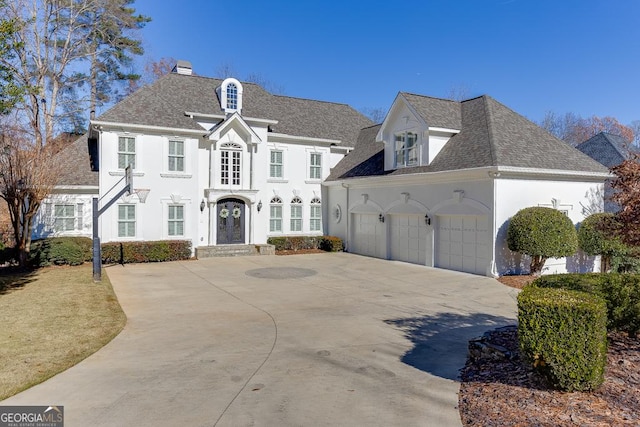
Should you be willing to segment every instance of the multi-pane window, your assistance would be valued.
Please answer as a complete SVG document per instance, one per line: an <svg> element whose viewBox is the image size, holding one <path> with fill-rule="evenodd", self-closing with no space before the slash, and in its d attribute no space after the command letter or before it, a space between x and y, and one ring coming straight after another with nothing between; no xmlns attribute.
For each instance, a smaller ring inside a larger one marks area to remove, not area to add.
<svg viewBox="0 0 640 427"><path fill-rule="evenodd" d="M118 205L118 237L135 237L136 221L136 216L135 205Z"/></svg>
<svg viewBox="0 0 640 427"><path fill-rule="evenodd" d="M293 231L302 231L302 200L297 196L292 199L290 209L291 207L290 230Z"/></svg>
<svg viewBox="0 0 640 427"><path fill-rule="evenodd" d="M226 144L222 147L237 149L235 150L222 149L221 154L221 163L220 167L221 179L221 184L226 185L230 184L236 186L240 185L241 163L241 147L237 144Z"/></svg>
<svg viewBox="0 0 640 427"><path fill-rule="evenodd" d="M119 137L118 144L118 169L124 169L130 164L133 170L136 166L135 163L136 159L135 148L135 137Z"/></svg>
<svg viewBox="0 0 640 427"><path fill-rule="evenodd" d="M168 208L168 236L184 236L184 206L180 205L169 205Z"/></svg>
<svg viewBox="0 0 640 427"><path fill-rule="evenodd" d="M283 178L283 152L281 151L272 150L270 153L270 178Z"/></svg>
<svg viewBox="0 0 640 427"><path fill-rule="evenodd" d="M56 204L54 207L54 229L56 232L67 231L71 231L75 229L75 214L76 206L72 204Z"/></svg>
<svg viewBox="0 0 640 427"><path fill-rule="evenodd" d="M321 220L321 202L319 198L315 197L311 200L310 213L310 231L321 231L322 227Z"/></svg>
<svg viewBox="0 0 640 427"><path fill-rule="evenodd" d="M310 166L309 175L311 179L322 179L322 153L310 153Z"/></svg>
<svg viewBox="0 0 640 427"><path fill-rule="evenodd" d="M414 166L418 164L418 155L417 134L410 132L403 132L395 135L395 160L396 166Z"/></svg>
<svg viewBox="0 0 640 427"><path fill-rule="evenodd" d="M235 110L237 109L238 101L238 91L237 86L233 83L229 83L226 88L227 96L226 101L227 99L227 104L226 108Z"/></svg>
<svg viewBox="0 0 640 427"><path fill-rule="evenodd" d="M169 171L180 172L184 172L184 141L176 140L170 140L169 144L168 167Z"/></svg>
<svg viewBox="0 0 640 427"><path fill-rule="evenodd" d="M282 199L276 196L277 197L272 198L270 204L270 232L282 232Z"/></svg>
<svg viewBox="0 0 640 427"><path fill-rule="evenodd" d="M55 232L82 230L83 226L83 203L73 204L57 204L53 206L53 212L51 211L52 205L47 203L45 206L45 212L48 218L53 217L53 228Z"/></svg>

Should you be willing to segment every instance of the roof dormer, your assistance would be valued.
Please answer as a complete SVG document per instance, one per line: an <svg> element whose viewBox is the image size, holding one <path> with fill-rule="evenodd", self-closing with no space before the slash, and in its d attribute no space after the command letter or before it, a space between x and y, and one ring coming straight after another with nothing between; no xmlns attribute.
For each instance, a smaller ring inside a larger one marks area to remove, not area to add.
<svg viewBox="0 0 640 427"><path fill-rule="evenodd" d="M459 111L459 104L451 101L400 93L396 98L378 132L377 141L382 141L385 145L384 162L386 171L402 168L430 165L452 136L460 132L460 130L448 128L453 124L459 127L455 115L457 108Z"/></svg>
<svg viewBox="0 0 640 427"><path fill-rule="evenodd" d="M221 109L226 113L233 113L237 112L241 115L243 87L241 83L236 79L232 78L226 78L216 90L217 91Z"/></svg>

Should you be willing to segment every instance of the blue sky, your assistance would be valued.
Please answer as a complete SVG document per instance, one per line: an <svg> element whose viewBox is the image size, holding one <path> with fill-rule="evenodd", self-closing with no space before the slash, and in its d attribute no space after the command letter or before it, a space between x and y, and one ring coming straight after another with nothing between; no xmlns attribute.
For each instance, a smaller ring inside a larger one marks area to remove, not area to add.
<svg viewBox="0 0 640 427"><path fill-rule="evenodd" d="M351 104L355 109L388 108L399 91L445 98L453 90L464 90L470 97L487 94L534 121L540 120L548 110L558 113L572 112L584 116L612 116L626 124L640 119L640 81L640 0L425 0L421 1L301 0L293 1L237 0L233 1L203 0L168 2L153 0L137 0L134 4L138 12L154 19L142 31L147 60L168 57L189 60L197 74L216 78L222 66L230 66L241 80L251 73L258 74L282 88L285 95Z"/></svg>

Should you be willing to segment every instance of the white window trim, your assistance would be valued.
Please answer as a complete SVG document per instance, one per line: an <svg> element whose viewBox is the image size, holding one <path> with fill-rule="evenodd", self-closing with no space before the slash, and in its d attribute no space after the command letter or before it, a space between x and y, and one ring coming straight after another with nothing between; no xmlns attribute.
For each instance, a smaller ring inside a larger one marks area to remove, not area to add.
<svg viewBox="0 0 640 427"><path fill-rule="evenodd" d="M175 200L171 198L161 198L160 202L162 206L162 238L166 240L192 240L192 233L191 217L192 211L192 198L181 198ZM169 206L183 206L183 220L184 224L183 231L183 235L179 236L175 235L169 235L168 225L169 217Z"/></svg>
<svg viewBox="0 0 640 427"><path fill-rule="evenodd" d="M269 152L268 164L267 175L267 182L274 183L288 183L289 181L288 170L289 172L289 156L288 147L277 144L268 144L267 148ZM278 151L282 152L282 177L280 178L270 177L270 167L271 163L270 161L271 151Z"/></svg>
<svg viewBox="0 0 640 427"><path fill-rule="evenodd" d="M173 136L165 136L162 146L163 146L163 163L162 170L160 175L163 177L188 178L192 178L190 159L190 145L189 140L183 137ZM173 141L179 141L183 143L183 171L173 171L169 170L170 142Z"/></svg>
<svg viewBox="0 0 640 427"><path fill-rule="evenodd" d="M118 203L116 206L114 218L115 220L115 231L114 236L117 241L132 241L141 240L139 228L140 220L140 213L141 209L138 208L139 204L131 202L127 203ZM119 214L119 206L134 206L135 210L135 221L134 236L119 236L119 225L120 221Z"/></svg>
<svg viewBox="0 0 640 427"><path fill-rule="evenodd" d="M242 188L243 184L244 164L244 149L243 144L233 143L225 143L220 146L219 150L218 161L216 169L217 176L216 181L221 188L232 188L237 189ZM223 155L224 151L230 153L228 160L228 183L222 183L222 165ZM238 153L239 163L239 184L233 184L233 160L234 156L233 153Z"/></svg>
<svg viewBox="0 0 640 427"><path fill-rule="evenodd" d="M118 154L119 150L119 141L120 137L131 138L135 138L135 146L136 166L133 172L133 176L144 176L144 149L141 140L144 136L144 135L138 133L124 132L114 132L115 138L114 146L115 157L110 157L114 160L113 167L107 172L111 176L124 176L124 169L119 168Z"/></svg>
<svg viewBox="0 0 640 427"><path fill-rule="evenodd" d="M268 228L270 235L280 235L284 234L284 204L281 198L278 196L281 202L275 203L272 202L274 198L271 199L269 203L269 226ZM271 212L271 207L276 206L280 207L280 218L274 218L280 220L280 230L271 230L271 219L272 221Z"/></svg>
<svg viewBox="0 0 640 427"><path fill-rule="evenodd" d="M305 231L304 212L304 201L299 196L295 196L289 203L289 233L302 233ZM300 222L300 230L293 230L293 220ZM293 208L295 207L299 208L300 213L299 217L293 217ZM295 198L299 200L299 202L294 203Z"/></svg>
<svg viewBox="0 0 640 427"><path fill-rule="evenodd" d="M126 169L126 164L125 167L120 167L120 161L119 163L120 154L119 143L121 138L133 139L134 145L134 149L133 154L135 162L135 167L132 169L136 170L139 169L139 155L138 148L139 144L137 135L129 134L117 134L116 147L116 164L117 170L122 170Z"/></svg>
<svg viewBox="0 0 640 427"><path fill-rule="evenodd" d="M314 197L311 201L309 205L309 232L314 233L322 232L322 202L320 198ZM319 219L319 229L313 230L311 226L311 222ZM320 217L312 217L313 207L319 208L320 213ZM314 203L317 199L320 203Z"/></svg>
<svg viewBox="0 0 640 427"><path fill-rule="evenodd" d="M306 178L305 182L310 184L315 183L321 183L327 174L325 172L328 159L328 155L323 151L319 150L314 147L313 149L306 149ZM321 156L320 173L320 178L311 178L311 156L312 154Z"/></svg>
<svg viewBox="0 0 640 427"><path fill-rule="evenodd" d="M421 134L412 130L406 130L393 133L392 145L393 151L393 161L395 169L412 167L421 166L421 153L422 149L421 138ZM414 147L416 148L416 160L414 164L409 164L409 151L406 147L403 149L404 157L402 164L398 162L398 158L397 143L396 138L401 135L403 136L403 140L406 146L406 140L408 134L413 134L416 136L415 143Z"/></svg>
<svg viewBox="0 0 640 427"><path fill-rule="evenodd" d="M227 113L239 112L240 113L242 109L243 87L241 83L237 80L233 78L227 78L221 84L219 93L220 103L221 108ZM235 84L237 91L237 104L235 109L227 107L227 88L231 83Z"/></svg>

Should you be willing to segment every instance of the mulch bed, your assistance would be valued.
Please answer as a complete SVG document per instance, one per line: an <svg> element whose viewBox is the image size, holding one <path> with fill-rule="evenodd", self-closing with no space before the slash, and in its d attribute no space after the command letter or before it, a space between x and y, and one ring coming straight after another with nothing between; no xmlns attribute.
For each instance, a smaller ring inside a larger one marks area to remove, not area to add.
<svg viewBox="0 0 640 427"><path fill-rule="evenodd" d="M474 361L470 359L461 371L461 385L459 393L459 410L463 426L640 426L640 340L623 333L610 333L604 384L595 392L564 392L551 389L539 374L520 360L516 330L500 329L489 333L489 342L504 347L512 353L512 359ZM503 284L520 289L533 280L533 276L505 276L498 279Z"/></svg>

